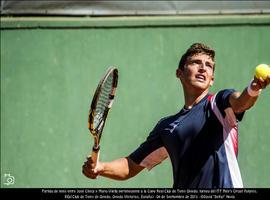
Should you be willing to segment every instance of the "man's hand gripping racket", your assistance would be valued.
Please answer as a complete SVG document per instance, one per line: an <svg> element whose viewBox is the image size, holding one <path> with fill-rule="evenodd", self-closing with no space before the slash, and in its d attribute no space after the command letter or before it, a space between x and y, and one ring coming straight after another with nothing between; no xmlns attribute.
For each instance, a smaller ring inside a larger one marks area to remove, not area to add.
<svg viewBox="0 0 270 200"><path fill-rule="evenodd" d="M110 67L104 76L100 81L97 87L94 95L92 101L91 106L89 111L88 122L88 127L94 139L94 144L92 149L91 158L91 166L90 168L94 169L99 159L100 141L102 133L106 120L109 111L113 103L118 81L118 71L116 67ZM87 177L92 178L96 178L93 176L88 174L86 169L89 164L87 161L83 167L83 172ZM89 155L88 159L91 157Z"/></svg>

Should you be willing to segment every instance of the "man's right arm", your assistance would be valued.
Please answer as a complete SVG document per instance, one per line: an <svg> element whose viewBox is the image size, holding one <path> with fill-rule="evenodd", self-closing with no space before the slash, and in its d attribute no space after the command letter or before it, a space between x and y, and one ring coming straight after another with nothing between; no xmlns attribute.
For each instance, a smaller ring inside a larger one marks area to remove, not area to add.
<svg viewBox="0 0 270 200"><path fill-rule="evenodd" d="M125 157L127 158L122 158L109 162L98 162L95 168L93 168L93 164L91 158L88 158L86 162L84 163L82 173L87 177L93 179L95 179L98 175L116 180L125 180L130 178L136 175L141 171L145 168L141 166L140 166L130 159L131 158Z"/></svg>

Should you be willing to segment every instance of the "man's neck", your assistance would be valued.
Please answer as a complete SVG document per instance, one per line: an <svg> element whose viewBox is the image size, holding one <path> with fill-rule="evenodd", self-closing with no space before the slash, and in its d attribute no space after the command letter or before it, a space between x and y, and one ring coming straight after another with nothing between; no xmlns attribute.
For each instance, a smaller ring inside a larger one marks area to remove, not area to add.
<svg viewBox="0 0 270 200"><path fill-rule="evenodd" d="M198 103L208 94L208 90L203 91L202 93L196 94L191 94L186 91L184 91L185 103L185 108L190 109L195 105Z"/></svg>

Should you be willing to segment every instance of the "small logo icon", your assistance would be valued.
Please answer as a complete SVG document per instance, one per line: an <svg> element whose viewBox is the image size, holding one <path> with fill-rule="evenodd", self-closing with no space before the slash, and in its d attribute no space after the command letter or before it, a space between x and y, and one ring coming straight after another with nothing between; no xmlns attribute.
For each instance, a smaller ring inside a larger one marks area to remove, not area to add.
<svg viewBox="0 0 270 200"><path fill-rule="evenodd" d="M7 185L13 185L15 182L15 177L9 174L4 174L4 184Z"/></svg>

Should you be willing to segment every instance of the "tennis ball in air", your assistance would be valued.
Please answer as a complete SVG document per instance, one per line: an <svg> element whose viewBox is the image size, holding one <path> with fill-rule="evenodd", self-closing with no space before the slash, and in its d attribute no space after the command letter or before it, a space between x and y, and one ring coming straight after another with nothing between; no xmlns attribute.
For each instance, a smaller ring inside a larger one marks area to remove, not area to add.
<svg viewBox="0 0 270 200"><path fill-rule="evenodd" d="M263 80L266 80L267 76L270 75L270 67L266 64L260 64L256 66L255 70L255 74L256 78L258 78L262 77Z"/></svg>

